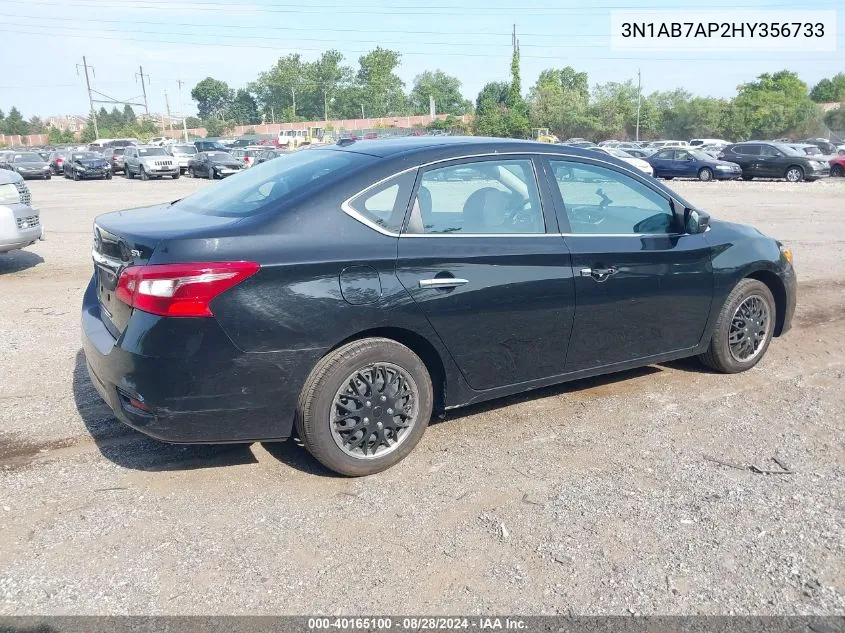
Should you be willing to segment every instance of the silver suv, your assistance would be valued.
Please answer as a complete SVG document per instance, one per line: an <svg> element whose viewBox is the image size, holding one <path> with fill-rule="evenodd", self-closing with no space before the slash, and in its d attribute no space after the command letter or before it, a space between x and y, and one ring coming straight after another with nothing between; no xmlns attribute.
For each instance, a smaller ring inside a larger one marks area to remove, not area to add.
<svg viewBox="0 0 845 633"><path fill-rule="evenodd" d="M177 161L163 147L143 146L125 147L124 156L124 177L131 179L137 174L142 180L148 180L152 178L160 178L164 176L169 176L175 179L180 177L180 168Z"/></svg>
<svg viewBox="0 0 845 633"><path fill-rule="evenodd" d="M39 211L30 207L31 199L30 191L20 175L12 171L0 170L0 252L5 252L26 247L43 237L43 228L41 224Z"/></svg>

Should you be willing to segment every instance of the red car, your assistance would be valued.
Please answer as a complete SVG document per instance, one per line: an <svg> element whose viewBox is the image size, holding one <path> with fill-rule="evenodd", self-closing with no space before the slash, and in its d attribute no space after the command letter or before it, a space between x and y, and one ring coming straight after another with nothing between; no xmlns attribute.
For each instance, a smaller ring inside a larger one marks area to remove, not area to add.
<svg viewBox="0 0 845 633"><path fill-rule="evenodd" d="M840 155L835 157L834 157L829 160L830 168L830 175L834 177L841 177L845 176L845 155Z"/></svg>

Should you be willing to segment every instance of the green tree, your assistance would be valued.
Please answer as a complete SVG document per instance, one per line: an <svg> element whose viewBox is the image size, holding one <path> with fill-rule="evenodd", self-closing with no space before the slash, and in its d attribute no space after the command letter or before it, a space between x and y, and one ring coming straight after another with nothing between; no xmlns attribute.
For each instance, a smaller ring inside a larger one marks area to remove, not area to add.
<svg viewBox="0 0 845 633"><path fill-rule="evenodd" d="M304 67L300 54L291 54L279 59L274 67L268 71L260 74L257 80L250 86L250 90L256 95L267 120L274 114L277 121L288 120L294 120L297 112L297 100L301 101L303 89L306 85ZM290 116L284 117L284 111L289 108Z"/></svg>
<svg viewBox="0 0 845 633"><path fill-rule="evenodd" d="M61 144L74 142L75 138L74 134L69 131L63 131L51 126L48 129L48 143L53 144Z"/></svg>
<svg viewBox="0 0 845 633"><path fill-rule="evenodd" d="M434 71L425 71L415 78L413 88L409 96L410 106L415 114L429 114L429 101L430 97L434 98L437 113L443 113L451 115L464 115L472 109L472 103L464 98L460 91L461 83L457 78L449 75L438 69Z"/></svg>
<svg viewBox="0 0 845 633"><path fill-rule="evenodd" d="M330 50L322 53L320 59L306 65L306 83L316 101L316 105L325 120L329 120L331 106L351 82L353 74L352 69L342 64L344 57L338 50Z"/></svg>
<svg viewBox="0 0 845 633"><path fill-rule="evenodd" d="M815 85L810 93L810 98L817 103L827 103L841 101L845 100L845 73L839 73L830 78L825 78L821 80Z"/></svg>
<svg viewBox="0 0 845 633"><path fill-rule="evenodd" d="M29 122L29 134L42 134L46 132L46 127L42 121L39 116L33 116Z"/></svg>
<svg viewBox="0 0 845 633"><path fill-rule="evenodd" d="M841 131L845 130L845 101L840 106L827 112L824 117L824 121L829 129L842 132Z"/></svg>
<svg viewBox="0 0 845 633"><path fill-rule="evenodd" d="M123 120L125 124L130 126L135 124L137 120L135 113L133 109L129 104L125 104L123 111Z"/></svg>
<svg viewBox="0 0 845 633"><path fill-rule="evenodd" d="M256 101L249 92L243 89L238 89L227 111L225 118L235 124L240 125L255 124L260 122L260 118Z"/></svg>
<svg viewBox="0 0 845 633"><path fill-rule="evenodd" d="M188 129L194 129L202 127L202 121L197 117L192 116L188 116L185 120L185 124Z"/></svg>
<svg viewBox="0 0 845 633"><path fill-rule="evenodd" d="M403 91L404 84L395 72L401 60L401 54L395 51L379 47L364 55L359 58L359 68L356 78L360 91L359 95L367 117L382 117L403 113L405 109L405 95Z"/></svg>
<svg viewBox="0 0 845 633"><path fill-rule="evenodd" d="M799 136L820 133L822 125L822 114L818 106L810 100L806 84L793 72L784 70L772 74L768 73L761 74L756 81L740 85L737 95L728 108L725 128L728 135L736 139L763 138L773 138L792 135Z"/></svg>
<svg viewBox="0 0 845 633"><path fill-rule="evenodd" d="M233 95L231 90L226 82L207 77L201 81L192 89L191 94L192 98L197 102L199 116L204 119L211 117L222 117L231 103Z"/></svg>
<svg viewBox="0 0 845 633"><path fill-rule="evenodd" d="M25 135L30 133L29 129L29 125L23 118L19 110L13 106L3 121L3 133L10 135Z"/></svg>
<svg viewBox="0 0 845 633"><path fill-rule="evenodd" d="M587 115L589 100L588 73L575 71L571 66L560 69L546 69L541 72L535 85L530 89L528 99L531 125L538 128L547 127L561 139L588 134L592 131Z"/></svg>
<svg viewBox="0 0 845 633"><path fill-rule="evenodd" d="M231 127L231 123L220 119L216 117L211 117L204 120L202 127L205 127L207 131L207 135L211 137L216 137L223 136Z"/></svg>

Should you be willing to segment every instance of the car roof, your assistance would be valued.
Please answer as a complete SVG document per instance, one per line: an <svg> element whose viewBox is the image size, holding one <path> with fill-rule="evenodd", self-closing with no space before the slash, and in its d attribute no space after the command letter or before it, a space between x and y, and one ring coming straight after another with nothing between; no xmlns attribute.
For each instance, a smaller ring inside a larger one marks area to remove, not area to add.
<svg viewBox="0 0 845 633"><path fill-rule="evenodd" d="M483 137L457 136L411 136L385 139L343 141L338 144L313 147L306 151L345 151L381 157L420 155L430 154L439 156L453 153L457 155L496 153L496 152L555 153L588 157L596 155L589 152L589 148L580 148L564 144L552 144L526 140Z"/></svg>

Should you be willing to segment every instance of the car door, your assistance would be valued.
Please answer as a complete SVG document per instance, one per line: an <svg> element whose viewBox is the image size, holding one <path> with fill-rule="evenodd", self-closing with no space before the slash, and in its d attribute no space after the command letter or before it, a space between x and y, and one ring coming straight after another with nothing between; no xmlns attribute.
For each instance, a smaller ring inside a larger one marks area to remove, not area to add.
<svg viewBox="0 0 845 633"><path fill-rule="evenodd" d="M769 145L760 145L760 156L757 158L758 164L757 170L760 177L778 178L783 177L784 168L783 161L784 154L774 147Z"/></svg>
<svg viewBox="0 0 845 633"><path fill-rule="evenodd" d="M654 169L654 177L673 177L673 164L672 166L673 156L673 150L661 150L652 156L649 161Z"/></svg>
<svg viewBox="0 0 845 633"><path fill-rule="evenodd" d="M760 162L760 144L744 144L735 147L734 152L745 176L759 177L763 175Z"/></svg>
<svg viewBox="0 0 845 633"><path fill-rule="evenodd" d="M682 231L683 213L662 190L652 187L645 178L612 167L598 165L587 159L558 159L549 157L549 165L556 184L559 224L572 259L576 298L576 309L566 368L568 372L611 366L695 347L701 340L710 311L713 289L711 250L704 234L687 234Z"/></svg>
<svg viewBox="0 0 845 633"><path fill-rule="evenodd" d="M419 170L409 217L398 243L397 275L448 349L469 385L476 390L485 390L560 374L564 368L574 309L574 284L569 256L559 236L551 205L547 183L540 187L536 175L537 161L528 155L497 155L439 163Z"/></svg>
<svg viewBox="0 0 845 633"><path fill-rule="evenodd" d="M697 176L697 162L688 150L675 150L673 160L673 169L676 176L685 177Z"/></svg>

